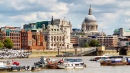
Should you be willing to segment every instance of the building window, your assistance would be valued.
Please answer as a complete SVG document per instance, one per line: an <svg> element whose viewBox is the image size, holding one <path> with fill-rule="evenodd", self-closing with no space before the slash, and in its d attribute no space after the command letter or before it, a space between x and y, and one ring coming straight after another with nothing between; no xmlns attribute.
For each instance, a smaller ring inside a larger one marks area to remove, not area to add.
<svg viewBox="0 0 130 73"><path fill-rule="evenodd" d="M51 42L53 40L53 36L51 36Z"/></svg>

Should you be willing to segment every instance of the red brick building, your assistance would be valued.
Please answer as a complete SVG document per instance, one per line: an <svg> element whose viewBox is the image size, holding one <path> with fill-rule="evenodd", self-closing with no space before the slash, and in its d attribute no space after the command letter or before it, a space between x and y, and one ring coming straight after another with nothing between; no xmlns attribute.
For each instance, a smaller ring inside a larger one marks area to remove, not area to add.
<svg viewBox="0 0 130 73"><path fill-rule="evenodd" d="M79 45L79 38L80 36L71 35L70 43L71 42L73 46L74 47L78 47Z"/></svg>
<svg viewBox="0 0 130 73"><path fill-rule="evenodd" d="M43 37L42 32L32 32L31 30L29 31L21 30L21 47L22 49L35 50L42 50L46 49L46 42L44 40L44 35Z"/></svg>
<svg viewBox="0 0 130 73"><path fill-rule="evenodd" d="M0 30L0 40L3 41L7 38L10 38L12 40L13 44L14 45L12 49L21 49L21 34L20 30L21 32L20 27L16 27L4 26L6 27L1 27Z"/></svg>

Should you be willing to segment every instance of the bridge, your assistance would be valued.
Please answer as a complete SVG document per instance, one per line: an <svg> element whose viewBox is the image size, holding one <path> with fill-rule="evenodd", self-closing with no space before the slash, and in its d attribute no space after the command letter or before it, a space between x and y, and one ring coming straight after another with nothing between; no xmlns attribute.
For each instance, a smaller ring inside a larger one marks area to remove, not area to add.
<svg viewBox="0 0 130 73"><path fill-rule="evenodd" d="M91 47L89 48L80 48L81 51L77 53L79 54L82 55L88 55L92 53L96 53L96 47Z"/></svg>

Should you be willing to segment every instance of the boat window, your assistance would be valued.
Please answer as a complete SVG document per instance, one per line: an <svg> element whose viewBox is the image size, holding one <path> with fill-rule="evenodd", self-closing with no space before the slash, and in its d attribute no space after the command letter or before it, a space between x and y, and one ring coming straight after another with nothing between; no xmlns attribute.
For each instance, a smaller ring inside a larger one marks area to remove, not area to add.
<svg viewBox="0 0 130 73"><path fill-rule="evenodd" d="M81 59L68 59L65 61L76 62L81 62L83 60Z"/></svg>
<svg viewBox="0 0 130 73"><path fill-rule="evenodd" d="M79 64L75 64L75 66L79 66Z"/></svg>
<svg viewBox="0 0 130 73"><path fill-rule="evenodd" d="M84 63L80 63L80 65L84 65Z"/></svg>

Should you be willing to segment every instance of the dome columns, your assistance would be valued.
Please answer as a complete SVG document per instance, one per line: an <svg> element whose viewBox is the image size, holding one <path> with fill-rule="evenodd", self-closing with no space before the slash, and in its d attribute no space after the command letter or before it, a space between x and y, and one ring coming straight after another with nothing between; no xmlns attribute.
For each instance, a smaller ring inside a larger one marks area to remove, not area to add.
<svg viewBox="0 0 130 73"><path fill-rule="evenodd" d="M98 26L96 25L87 25L86 28L87 31L97 31Z"/></svg>

